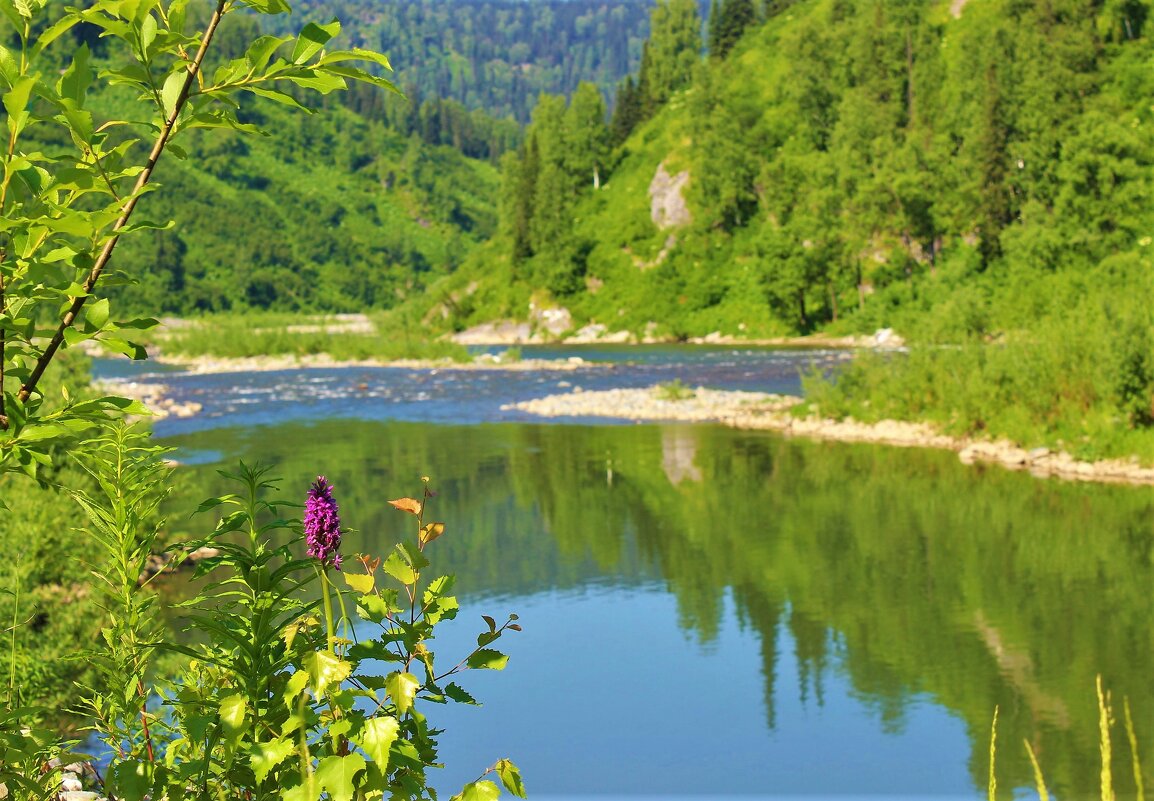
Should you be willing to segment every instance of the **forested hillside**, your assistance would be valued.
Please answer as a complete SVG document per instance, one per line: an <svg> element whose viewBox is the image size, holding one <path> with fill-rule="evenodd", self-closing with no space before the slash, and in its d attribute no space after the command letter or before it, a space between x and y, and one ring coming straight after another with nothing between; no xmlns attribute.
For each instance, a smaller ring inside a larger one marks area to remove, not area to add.
<svg viewBox="0 0 1154 801"><path fill-rule="evenodd" d="M149 217L175 221L175 228L128 240L119 255L123 269L142 277L140 283L122 288L122 299L135 309L181 314L249 308L326 311L348 311L391 307L407 294L418 293L429 279L452 271L476 244L495 232L497 173L489 163L467 158L449 146L429 146L416 137L406 137L339 107L311 117L296 116L269 103L252 122L278 131L274 138L232 133L195 138L186 161L166 160L159 176L168 191L149 199ZM238 237L237 220L245 221Z"/></svg>
<svg viewBox="0 0 1154 801"><path fill-rule="evenodd" d="M1146 3L1139 0L971 0L967 3L914 0L818 0L775 4L764 22L732 0L716 4L706 38L713 52L703 57L693 0L665 0L657 6L639 74L627 80L609 128L557 96L542 99L520 152L505 163L503 235L441 295L455 297L456 326L495 315L523 316L534 291L574 310L575 317L641 333L651 321L668 335L805 333L821 328L872 330L889 324L924 338L948 340L1026 326L1086 295L1133 283L1147 291L1151 221L1151 98L1154 92ZM478 271L492 272L496 261L503 275L466 299L461 291ZM1133 287L1114 298L1118 314L1146 315ZM653 196L672 207L656 213ZM658 192L663 182L685 188Z"/></svg>
<svg viewBox="0 0 1154 801"><path fill-rule="evenodd" d="M457 147L427 141L420 131L399 130L387 120L370 118L348 107L338 91L321 99L325 113L304 116L286 108L295 98L257 98L242 120L248 131L193 133L159 165L158 179L168 190L144 200L147 217L159 223L174 221L174 230L151 231L127 238L116 254L120 268L140 280L112 290L130 311L180 314L253 308L320 311L344 311L386 308L421 290L430 279L451 272L478 243L491 237L496 227L497 172L488 159L521 139L515 123L499 124L480 113L462 118L473 127L445 126L444 134L458 137ZM260 35L252 16L236 14L222 23L219 47L205 71L209 76L234 59L246 59L245 43ZM80 25L68 34L89 47L96 68L114 68L100 38ZM97 105L106 113L128 112L130 101L110 89ZM207 14L208 3L192 2L189 14ZM396 97L380 87L357 97ZM484 160L466 157L469 149L483 151Z"/></svg>
<svg viewBox="0 0 1154 801"><path fill-rule="evenodd" d="M356 43L386 53L393 63L398 83L419 108L426 101L454 101L469 109L483 109L491 116L527 122L540 92L569 95L581 81L589 81L609 92L621 77L637 67L647 32L649 0L564 0L560 2L527 2L508 0L306 0L299 9L306 19L326 20L335 15L350 22L349 29Z"/></svg>

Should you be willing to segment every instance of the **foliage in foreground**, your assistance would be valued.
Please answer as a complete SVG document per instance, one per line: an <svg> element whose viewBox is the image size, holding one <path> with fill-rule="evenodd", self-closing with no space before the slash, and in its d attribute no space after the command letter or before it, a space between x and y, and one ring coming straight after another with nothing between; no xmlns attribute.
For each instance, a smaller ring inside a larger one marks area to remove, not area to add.
<svg viewBox="0 0 1154 801"><path fill-rule="evenodd" d="M488 616L474 651L439 665L430 644L436 626L457 616L452 577L421 578L430 564L425 549L446 532L444 524L427 519L428 485L420 499L404 498L389 502L415 519L414 532L384 558L357 557L358 568L335 572L343 530L331 486L321 478L310 492L303 522L283 517L284 510L299 506L279 498L264 471L242 466L237 474L221 473L239 484L239 493L209 499L199 509L222 511L212 533L180 549L212 547L218 552L198 568L210 581L184 606L189 627L180 643L170 639L159 625L156 596L139 579L156 545L159 520L152 512L165 493L164 451L128 429L119 428L87 445L86 465L96 482L94 491L72 493L87 514L89 537L103 564L94 582L107 615L100 646L86 656L97 667L97 681L83 692L83 706L111 759L99 790L118 799L350 799L431 797L427 769L437 766L437 729L425 718L423 702L477 703L454 679L469 669L503 669L508 658L490 646L506 632L520 629L514 614L500 627ZM40 774L40 762L56 745L41 729L22 734L28 710L2 719L6 749L0 770L17 800L39 798L51 792L58 773ZM461 791L462 799L494 798L500 790L484 776L494 772L509 791L524 796L523 782L513 763L501 759ZM178 678L166 682L153 677L153 657L167 650L188 657ZM348 607L363 621L354 628Z"/></svg>
<svg viewBox="0 0 1154 801"><path fill-rule="evenodd" d="M44 376L61 350L91 340L137 359L144 349L130 338L156 321L114 319L106 289L120 278L111 261L121 239L166 227L134 215L163 154L186 155L175 142L194 129L225 128L259 134L237 101L246 94L301 109L305 89L328 93L356 81L391 90L390 82L356 64L387 70L387 59L368 50L326 50L341 24L307 24L297 36L260 36L229 60L207 62L214 36L227 16L239 13L279 14L291 11L285 0L217 0L206 9L183 0L104 0L83 10L41 0L0 0L0 17L12 26L14 50L0 44L0 86L8 130L0 187L0 471L6 480L21 472L48 482L55 455L74 452L89 480L65 488L87 516L97 606L106 615L98 644L84 659L92 671L81 702L112 757L99 789L120 800L279 798L300 801L434 797L425 770L436 764L436 732L415 704L421 699L470 703L471 697L447 679L466 669L502 668L506 658L486 646L517 625L489 623L474 651L448 670L437 670L428 645L435 625L456 612L448 577L421 583L425 549L445 528L424 520L424 499L394 502L417 517L418 534L383 561L364 559L365 574L345 576L363 618L381 627L378 637L359 642L331 576L342 531L329 487L330 515L304 524L283 518L263 473L243 467L236 477L247 491L214 499L203 508L235 507L199 545L217 550L201 567L214 578L193 601L187 620L206 642L198 647L170 642L162 635L145 568L160 544L159 506L171 485L162 450L122 426L106 430L119 412L145 410L121 398L64 398L61 406L46 403ZM13 799L45 799L60 790L66 750L42 724L45 711L22 706L15 680L22 647L18 572L9 637L7 711L0 719L0 781ZM122 119L104 119L87 107L93 85L136 95ZM152 670L158 650L190 657L182 676L167 687L156 683ZM97 71L88 42L71 40L72 31L96 33L120 55ZM503 759L490 768L513 793L525 794L519 773ZM500 790L483 776L463 789L463 798L493 798ZM310 534L308 559L293 550L302 533ZM313 543L318 525L324 529L326 551ZM372 666L384 662L397 669L379 676ZM59 143L41 151L44 134ZM151 141L146 153L134 135Z"/></svg>

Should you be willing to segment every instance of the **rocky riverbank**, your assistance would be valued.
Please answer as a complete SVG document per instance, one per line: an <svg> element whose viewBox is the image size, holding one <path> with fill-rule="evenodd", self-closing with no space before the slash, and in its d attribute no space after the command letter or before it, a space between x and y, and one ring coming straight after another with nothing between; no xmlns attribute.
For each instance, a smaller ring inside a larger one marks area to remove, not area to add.
<svg viewBox="0 0 1154 801"><path fill-rule="evenodd" d="M194 374L214 374L238 372L256 372L324 368L389 367L416 369L489 370L517 371L543 370L564 372L592 368L608 369L611 365L592 363L576 356L563 360L528 359L523 360L503 358L499 355L481 354L469 362L457 362L447 359L428 360L336 359L326 354L294 355L277 355L235 358L212 356L187 356L161 353L151 357L154 361L179 368L183 372Z"/></svg>
<svg viewBox="0 0 1154 801"><path fill-rule="evenodd" d="M988 463L1015 470L1026 470L1040 477L1053 476L1071 480L1154 485L1154 468L1142 466L1137 459L1081 461L1067 453L1041 448L1026 450L1007 440L977 440L944 434L928 424L887 420L874 423L796 415L794 407L801 403L802 398L746 392L727 392L703 389L694 390L692 396L680 400L664 397L662 387L647 389L621 389L560 394L507 406L544 417L608 417L642 421L669 421L716 422L744 429L769 430L786 435L845 442L859 442L905 447L926 447L953 450L965 464Z"/></svg>

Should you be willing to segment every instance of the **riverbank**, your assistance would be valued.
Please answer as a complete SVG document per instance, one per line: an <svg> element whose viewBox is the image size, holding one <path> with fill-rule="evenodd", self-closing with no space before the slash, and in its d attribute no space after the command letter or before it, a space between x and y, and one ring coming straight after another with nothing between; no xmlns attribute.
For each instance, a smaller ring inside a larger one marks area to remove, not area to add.
<svg viewBox="0 0 1154 801"><path fill-rule="evenodd" d="M1056 477L1069 480L1146 485L1154 485L1154 468L1142 466L1136 458L1089 461L1079 460L1067 453L1041 448L1027 450L1007 440L983 440L945 435L929 424L887 420L872 423L797 415L795 407L803 402L800 397L696 389L692 396L678 401L662 397L660 386L648 389L621 389L558 394L506 406L543 417L602 417L646 421L716 422L742 429L773 431L785 435L825 440L953 450L964 464L992 464L1013 470L1024 470L1040 477Z"/></svg>
<svg viewBox="0 0 1154 801"><path fill-rule="evenodd" d="M189 374L216 374L240 372L262 372L327 368L383 367L413 369L524 371L549 371L566 372L584 369L610 369L612 365L590 362L576 356L563 360L527 359L512 359L498 355L482 354L470 361L462 362L446 358L432 359L336 358L325 353L296 355L288 354L262 356L226 357L208 355L188 356L160 352L150 358L155 362L177 368L179 372Z"/></svg>

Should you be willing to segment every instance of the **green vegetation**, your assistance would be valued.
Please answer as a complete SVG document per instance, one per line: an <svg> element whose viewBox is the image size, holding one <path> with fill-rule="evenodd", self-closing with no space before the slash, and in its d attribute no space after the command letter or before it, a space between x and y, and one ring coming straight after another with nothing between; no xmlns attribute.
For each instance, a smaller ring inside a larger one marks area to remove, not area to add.
<svg viewBox="0 0 1154 801"><path fill-rule="evenodd" d="M541 92L569 95L585 80L606 91L637 66L647 31L648 3L634 0L609 4L598 0L570 0L526 3L515 0L468 0L459 3L440 0L305 0L300 6L305 18L321 22L333 17L358 21L352 34L355 43L387 54L397 72L397 82L414 103L407 113L418 118L418 127L439 126L437 111L447 100L469 109L483 109L493 117L511 117L525 124Z"/></svg>
<svg viewBox="0 0 1154 801"><path fill-rule="evenodd" d="M457 613L449 576L421 583L426 547L445 532L445 524L424 520L430 492L391 503L416 517L415 536L382 559L363 559L364 572L343 574L359 616L379 626L379 634L353 642L344 589L332 584L343 531L331 487L319 476L308 493L303 523L283 517L273 482L244 464L233 478L243 490L205 501L198 511L218 510L210 532L180 547L163 540L160 508L173 488L163 449L117 420L144 408L124 398L49 393L49 381L63 378L61 350L90 340L139 359L144 353L133 337L156 324L155 319L115 320L105 286L124 282L118 245L164 227L135 214L158 187L151 179L162 158L203 157L203 143L188 132L209 127L261 133L242 101L249 95L306 111L307 91L332 92L354 81L389 90L393 84L363 67L388 68L384 57L371 51L330 49L341 23L308 24L295 35L257 37L233 55L216 56L211 44L224 22L238 14L278 15L292 10L284 0L221 0L192 6L185 0L108 0L81 10L39 0L0 0L5 43L0 45L0 87L9 137L0 160L0 483L4 491L0 543L19 556L3 569L7 676L0 719L0 786L13 801L41 801L58 795L71 756L43 722L64 709L82 711L107 750L108 765L96 778L100 796L119 799L283 799L301 801L431 797L425 770L437 766L437 730L419 709L424 701L477 703L451 679L467 669L502 669L508 658L488 646L518 624L489 622L473 649L450 669L434 668L433 629ZM196 643L176 642L162 624L147 569L155 552L215 549L200 567L210 578L188 603L187 627ZM509 792L525 797L518 768L503 758L462 789L461 801L497 798L494 772ZM184 657L176 680L157 680L158 653ZM18 478L61 491L43 499L8 486ZM254 233L239 218L224 228L231 236ZM85 39L98 31L101 45L96 56ZM84 538L72 536L73 520L84 526ZM66 495L82 515L59 506ZM303 559L292 554L297 542L306 545Z"/></svg>
<svg viewBox="0 0 1154 801"><path fill-rule="evenodd" d="M1067 0L973 0L965 4L895 0L811 0L777 3L753 20L741 0L716 4L711 13L708 57L700 57L692 4L664 0L655 7L640 71L624 83L607 132L554 97L543 97L519 151L502 162L505 200L499 236L473 253L456 274L433 285L429 300L455 329L498 317L525 318L529 304L566 306L576 321L679 339L711 333L756 337L896 329L916 351L910 358L866 359L849 370L838 386L813 389L825 411L862 417L931 418L957 432L998 436L1090 454L1154 456L1154 371L1148 351L1154 332L1150 242L1154 154L1143 131L1153 123L1149 5L1141 0L1088 4ZM597 182L560 156L588 140L616 145L601 155ZM655 213L654 191L670 210L684 200L684 216Z"/></svg>
<svg viewBox="0 0 1154 801"><path fill-rule="evenodd" d="M286 355L309 355L326 354L337 360L397 360L406 359L468 361L470 356L464 347L450 341L429 339L419 323L406 319L401 311L354 317L352 321L336 317L292 315L252 312L241 315L215 315L201 319L184 321L155 335L154 342L166 356L252 357Z"/></svg>
<svg viewBox="0 0 1154 801"><path fill-rule="evenodd" d="M679 379L678 379L659 385L655 389L655 395L659 400L674 401L678 401L691 399L695 397L695 391Z"/></svg>

